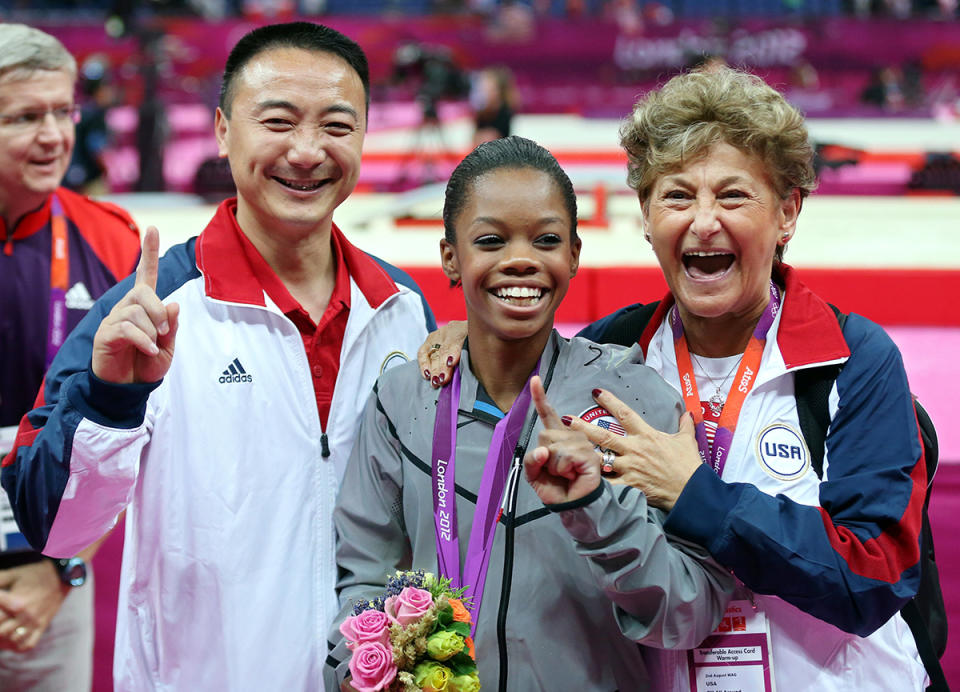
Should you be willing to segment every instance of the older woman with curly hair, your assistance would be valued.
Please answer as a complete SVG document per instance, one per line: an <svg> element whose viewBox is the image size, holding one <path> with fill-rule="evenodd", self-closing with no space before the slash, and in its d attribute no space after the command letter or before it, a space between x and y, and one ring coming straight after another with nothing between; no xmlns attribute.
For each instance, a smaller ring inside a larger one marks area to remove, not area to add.
<svg viewBox="0 0 960 692"><path fill-rule="evenodd" d="M587 327L580 335L599 342L640 343L648 364L682 394L688 413L675 436L654 431L614 395L595 389L595 401L617 417L626 434L622 437L572 415L564 419L602 449L608 479L642 488L651 504L667 511L666 531L701 545L741 581L744 607L763 623L768 635L763 662L769 673L756 689L819 690L921 690L928 681L913 636L898 611L917 591L920 578L920 529L927 474L910 392L899 351L879 326L854 313L841 326L833 309L803 284L796 271L782 262L784 250L795 233L802 202L815 186L811 147L802 117L779 93L754 76L728 68L679 75L641 99L623 125L620 139L629 156L628 183L637 191L645 231L670 290L657 305L629 305ZM798 372L828 364L842 365L827 399L830 418L821 469L816 471L801 430L795 393ZM438 383L450 348L442 347L426 367ZM538 455L561 455L546 439ZM456 326L443 338L428 342L456 343ZM703 660L690 656L689 665L697 672Z"/></svg>

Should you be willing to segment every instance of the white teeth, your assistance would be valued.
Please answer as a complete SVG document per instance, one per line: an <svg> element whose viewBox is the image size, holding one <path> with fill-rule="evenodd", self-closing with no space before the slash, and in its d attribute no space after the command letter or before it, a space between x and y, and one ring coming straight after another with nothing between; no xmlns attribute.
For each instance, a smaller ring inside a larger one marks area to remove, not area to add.
<svg viewBox="0 0 960 692"><path fill-rule="evenodd" d="M502 287L495 290L495 294L501 298L539 298L542 294L542 289L538 288L528 287L510 286L512 287Z"/></svg>
<svg viewBox="0 0 960 692"><path fill-rule="evenodd" d="M686 251L683 255L690 256L707 257L728 255L733 253L723 251Z"/></svg>
<svg viewBox="0 0 960 692"><path fill-rule="evenodd" d="M306 183L302 183L276 177L277 180L286 186L299 191L309 191L317 189L323 184L323 181L318 181Z"/></svg>

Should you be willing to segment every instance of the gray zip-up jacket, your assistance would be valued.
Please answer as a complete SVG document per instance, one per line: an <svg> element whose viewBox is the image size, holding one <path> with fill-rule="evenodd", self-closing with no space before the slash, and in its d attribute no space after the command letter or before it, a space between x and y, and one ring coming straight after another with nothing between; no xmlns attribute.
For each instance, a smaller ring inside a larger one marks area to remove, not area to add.
<svg viewBox="0 0 960 692"><path fill-rule="evenodd" d="M718 624L733 586L730 576L700 548L665 536L661 511L648 507L642 492L603 481L597 491L577 502L545 507L517 467L506 487L505 508L497 526L476 633L476 654L482 688L523 692L569 690L637 691L661 687L648 670L673 672L670 659L637 645L684 649L698 645ZM352 610L353 601L380 596L386 578L400 568L438 572L431 480L432 444L438 394L421 377L415 362L385 372L368 402L335 509L341 611L335 626ZM643 365L641 352L577 339L567 341L554 332L541 359L540 373L547 385L548 400L561 413L595 419L598 408L590 393L597 387L607 389L632 406L654 428L674 432L683 409L678 395L656 373ZM462 353L456 475L456 503L461 564L465 559L481 476L497 418L489 413L491 404L470 369L467 349ZM338 630L333 629L325 673L327 690L334 690L347 675L347 651ZM535 446L541 425L538 420L528 441ZM528 419L536 414L531 403Z"/></svg>

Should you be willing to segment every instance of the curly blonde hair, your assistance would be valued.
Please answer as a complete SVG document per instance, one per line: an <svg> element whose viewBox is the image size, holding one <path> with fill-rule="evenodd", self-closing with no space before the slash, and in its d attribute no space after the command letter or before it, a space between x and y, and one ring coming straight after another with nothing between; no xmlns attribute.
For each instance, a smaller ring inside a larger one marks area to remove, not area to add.
<svg viewBox="0 0 960 692"><path fill-rule="evenodd" d="M786 198L794 188L804 197L816 187L812 149L802 114L785 100L781 94L754 75L728 67L720 67L706 71L694 71L675 76L659 89L650 91L635 104L632 114L623 121L620 131L620 141L628 156L628 185L636 191L642 204L646 204L656 179L705 154L713 144L723 142L756 156L763 162L772 183L781 198Z"/></svg>

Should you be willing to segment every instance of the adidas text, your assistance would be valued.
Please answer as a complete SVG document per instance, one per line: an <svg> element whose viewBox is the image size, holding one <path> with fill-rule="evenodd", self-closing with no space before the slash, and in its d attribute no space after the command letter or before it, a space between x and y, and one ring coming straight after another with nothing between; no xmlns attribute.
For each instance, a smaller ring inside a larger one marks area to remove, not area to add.
<svg viewBox="0 0 960 692"><path fill-rule="evenodd" d="M251 374L235 375L224 375L220 376L219 381L221 383L231 383L252 382L253 378Z"/></svg>

